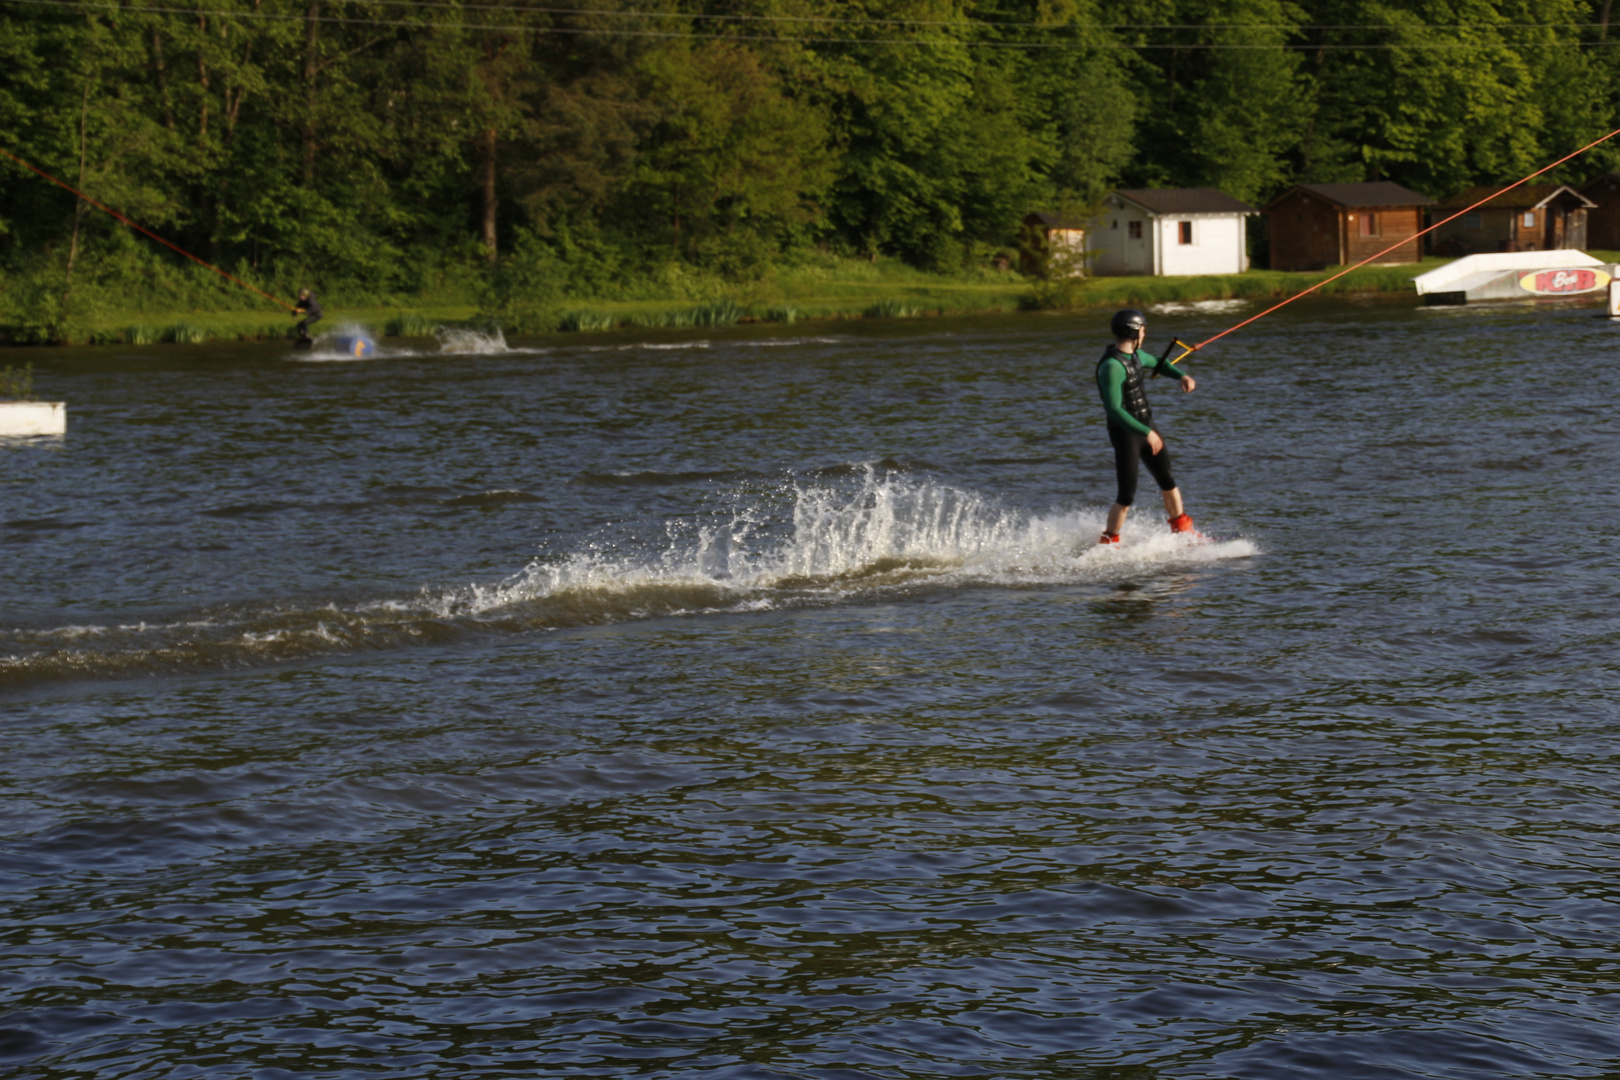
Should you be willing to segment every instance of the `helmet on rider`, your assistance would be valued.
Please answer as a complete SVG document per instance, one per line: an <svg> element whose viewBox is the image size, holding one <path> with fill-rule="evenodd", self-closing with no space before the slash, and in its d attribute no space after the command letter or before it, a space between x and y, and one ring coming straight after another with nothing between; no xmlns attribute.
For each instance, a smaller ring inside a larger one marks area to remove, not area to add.
<svg viewBox="0 0 1620 1080"><path fill-rule="evenodd" d="M1122 339L1133 338L1145 328L1146 322L1144 314L1140 311L1135 309L1126 309L1116 312L1112 317L1110 323L1110 329L1116 339Z"/></svg>

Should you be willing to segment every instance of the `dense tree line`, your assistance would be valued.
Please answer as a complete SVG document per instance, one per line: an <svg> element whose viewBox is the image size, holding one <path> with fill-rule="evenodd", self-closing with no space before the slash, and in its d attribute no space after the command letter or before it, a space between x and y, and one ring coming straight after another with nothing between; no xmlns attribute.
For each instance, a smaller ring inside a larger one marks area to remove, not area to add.
<svg viewBox="0 0 1620 1080"><path fill-rule="evenodd" d="M1257 203L1297 181L1395 180L1433 196L1516 176L1614 127L1618 33L1608 32L1609 0L899 0L196 0L3 0L0 17L0 144L207 258L243 271L419 287L449 266L497 265L511 289L541 291L677 263L737 275L811 244L854 255L894 254L923 267L961 267L1017 242L1018 219L1031 208L1083 208L1111 186L1212 186ZM0 165L0 255L12 271L48 259L71 277L76 261L149 258L125 229L7 161ZM1620 155L1607 148L1565 170L1572 179L1614 166Z"/></svg>

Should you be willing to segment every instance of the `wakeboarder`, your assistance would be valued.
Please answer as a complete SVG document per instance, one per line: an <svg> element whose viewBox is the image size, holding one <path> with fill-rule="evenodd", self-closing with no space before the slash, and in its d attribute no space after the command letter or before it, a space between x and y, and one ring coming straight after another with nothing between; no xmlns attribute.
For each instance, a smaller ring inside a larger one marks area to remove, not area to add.
<svg viewBox="0 0 1620 1080"><path fill-rule="evenodd" d="M304 316L297 326L297 346L308 347L313 341L308 328L323 317L323 312L317 297L307 287L299 290L297 303L293 307L293 314Z"/></svg>
<svg viewBox="0 0 1620 1080"><path fill-rule="evenodd" d="M1180 373L1168 359L1156 357L1141 348L1146 336L1146 318L1139 310L1127 309L1115 313L1109 326L1116 341L1106 349L1096 369L1096 380L1107 419L1107 431L1114 450L1117 485L1116 501L1109 509L1100 545L1120 544L1120 532L1135 497L1140 465L1145 464L1157 483L1172 533L1194 533L1193 520L1184 511L1181 495L1172 474L1169 452L1154 424L1145 389L1146 372L1178 379L1184 392L1192 392L1197 384L1191 376Z"/></svg>

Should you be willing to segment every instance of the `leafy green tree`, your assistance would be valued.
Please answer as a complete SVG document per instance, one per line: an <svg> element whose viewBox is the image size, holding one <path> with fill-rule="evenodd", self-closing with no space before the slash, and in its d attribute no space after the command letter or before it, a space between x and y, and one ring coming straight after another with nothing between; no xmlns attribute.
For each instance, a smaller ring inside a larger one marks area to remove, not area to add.
<svg viewBox="0 0 1620 1080"><path fill-rule="evenodd" d="M697 46L675 45L651 53L643 62L646 95L655 105L641 134L637 166L627 187L625 209L641 208L640 221L649 234L663 238L674 252L689 259L719 262L726 269L737 269L760 260L785 227L818 218L818 200L832 176L825 118L816 108L786 96L753 52L727 41L709 41Z"/></svg>
<svg viewBox="0 0 1620 1080"><path fill-rule="evenodd" d="M1182 28L1169 31L1140 30L1126 37L1139 47L1135 73L1148 92L1138 158L1128 174L1143 186L1210 186L1247 201L1261 200L1291 180L1287 153L1299 144L1306 127L1308 87L1300 74L1300 54L1286 47L1305 14L1287 0L1196 0L1155 5L1150 21Z"/></svg>
<svg viewBox="0 0 1620 1080"><path fill-rule="evenodd" d="M870 17L916 21L900 32L888 26L847 30L851 44L827 53L822 87L834 115L834 139L843 151L831 206L835 229L846 248L875 257L880 251L893 251L921 265L942 268L960 265L966 241L1011 239L1019 219L1050 187L1041 167L1051 155L1052 137L1039 129L1040 106L1028 96L1019 52L984 47L1001 32L975 23L954 6L929 0L895 0L859 8Z"/></svg>
<svg viewBox="0 0 1620 1080"><path fill-rule="evenodd" d="M1082 210L1114 185L1214 186L1256 203L1298 180L1394 179L1432 195L1512 179L1610 129L1620 81L1607 0L787 0L597 0L572 8L497 8L456 0L407 8L377 0L200 0L178 11L118 0L88 9L15 5L0 24L0 144L198 253L277 288L340 283L353 295L486 284L505 304L607 288L683 266L751 275L779 253L811 242L948 269L1010 244L1029 209ZM47 329L106 290L156 303L228 288L28 172L0 165L0 299ZM1605 147L1558 172L1567 181L1620 165L1620 148Z"/></svg>
<svg viewBox="0 0 1620 1080"><path fill-rule="evenodd" d="M1357 27L1350 30L1320 29L1310 34L1315 51L1310 62L1316 84L1315 136L1301 171L1306 179L1392 179L1439 198L1465 186L1531 172L1542 153L1538 132L1544 121L1531 50L1513 47L1519 32L1505 24L1515 21L1553 22L1546 9L1565 6L1555 0L1528 17L1508 15L1503 4L1484 0L1430 0L1398 5L1366 0L1310 4L1313 22L1325 27Z"/></svg>

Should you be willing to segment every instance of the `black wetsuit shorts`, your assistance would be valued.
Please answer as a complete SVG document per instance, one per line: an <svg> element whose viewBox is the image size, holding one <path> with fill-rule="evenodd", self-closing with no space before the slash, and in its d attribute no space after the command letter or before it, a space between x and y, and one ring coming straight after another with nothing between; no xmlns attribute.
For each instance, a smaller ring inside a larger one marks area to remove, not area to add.
<svg viewBox="0 0 1620 1080"><path fill-rule="evenodd" d="M1133 504L1138 482L1140 464L1145 463L1161 491L1168 491L1177 487L1172 475L1168 446L1155 454L1149 448L1147 436L1109 422L1107 427L1110 440L1115 452L1116 475L1118 484L1116 502L1127 507Z"/></svg>
<svg viewBox="0 0 1620 1080"><path fill-rule="evenodd" d="M306 300L301 300L295 308L305 316L297 325L296 329L300 338L310 338L309 328L323 317L323 311L318 300L312 295Z"/></svg>

